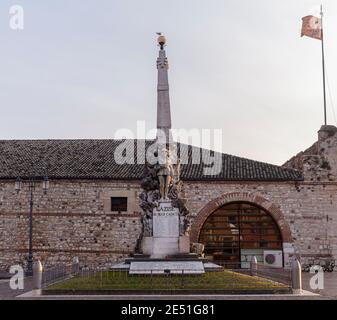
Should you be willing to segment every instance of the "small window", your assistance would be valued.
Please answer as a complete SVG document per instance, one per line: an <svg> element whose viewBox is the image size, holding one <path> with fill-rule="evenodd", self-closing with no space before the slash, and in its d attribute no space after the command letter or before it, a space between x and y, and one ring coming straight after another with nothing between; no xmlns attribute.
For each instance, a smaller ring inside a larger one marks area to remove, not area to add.
<svg viewBox="0 0 337 320"><path fill-rule="evenodd" d="M112 197L111 200L111 211L118 212L126 212L127 210L127 197Z"/></svg>

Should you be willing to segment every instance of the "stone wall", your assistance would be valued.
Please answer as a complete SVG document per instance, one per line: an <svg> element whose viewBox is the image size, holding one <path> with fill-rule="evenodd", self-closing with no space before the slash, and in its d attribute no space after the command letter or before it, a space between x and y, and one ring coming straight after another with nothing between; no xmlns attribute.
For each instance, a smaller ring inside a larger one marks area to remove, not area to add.
<svg viewBox="0 0 337 320"><path fill-rule="evenodd" d="M108 266L113 262L119 261L134 252L141 230L141 212L137 205L140 188L138 183L94 181L51 181L49 193L45 196L38 185L36 189L34 216L34 257L39 258L47 265L62 262L70 262L74 256L78 256L82 264ZM210 215L212 211L209 205L213 200L228 199L259 202L268 207L270 212L278 212L278 222L283 229L289 227L296 254L314 256L332 253L337 259L337 183L333 182L274 183L250 182L243 183L217 182L185 182L185 191L193 221L193 226L200 224L201 215ZM0 185L0 261L1 269L5 269L14 264L24 264L24 259L27 253L29 197L27 186L18 196L14 190L14 181L3 182ZM132 210L125 213L110 212L104 203L109 196L120 195L124 191L129 196L134 195Z"/></svg>
<svg viewBox="0 0 337 320"><path fill-rule="evenodd" d="M34 250L34 258L40 258L45 265L55 264L61 262L70 262L74 256L79 256L81 264L107 266L115 261L119 261L134 251L141 231L141 212L137 200L140 189L138 183L93 181L50 181L50 189L46 195L42 192L40 185L36 185L34 204L33 244ZM14 181L1 181L0 186L0 269L6 269L13 264L24 264L28 246L28 228L29 194L27 184L18 195L14 190ZM124 194L129 197L130 204L128 212L111 212L108 199L112 196L120 196Z"/></svg>
<svg viewBox="0 0 337 320"><path fill-rule="evenodd" d="M311 147L300 153L285 163L284 167L302 170L305 180L310 181L337 181L337 127L328 125L330 126L322 126L318 133L318 141L314 143Z"/></svg>
<svg viewBox="0 0 337 320"><path fill-rule="evenodd" d="M274 183L260 182L232 183L228 182L220 183L201 183L195 182L188 184L185 191L188 199L188 205L195 218L193 223L192 232L196 226L200 226L201 221L198 221L199 217L208 211L211 213L211 207L207 208L212 201L218 200L220 205L225 202L220 200L226 198L236 201L250 201L254 203L261 204L270 211L277 211L277 221L282 228L286 229L289 227L296 254L312 257L332 253L337 259L337 183L331 182L322 183L314 182L290 183ZM286 231L283 235L287 235ZM267 203L267 206L262 204Z"/></svg>

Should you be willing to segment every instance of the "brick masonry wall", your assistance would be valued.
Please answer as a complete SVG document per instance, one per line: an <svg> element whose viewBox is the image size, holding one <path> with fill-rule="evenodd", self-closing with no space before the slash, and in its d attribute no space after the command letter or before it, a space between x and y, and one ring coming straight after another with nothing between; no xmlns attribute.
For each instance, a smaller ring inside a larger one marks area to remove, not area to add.
<svg viewBox="0 0 337 320"><path fill-rule="evenodd" d="M40 258L44 264L49 265L61 262L70 262L74 256L78 256L82 264L100 266L109 266L113 262L120 261L134 252L141 230L141 211L137 205L140 186L138 182L74 181L51 181L48 194L44 195L39 185L36 185L34 215L34 258ZM248 197L264 202L284 220L282 224L289 226L297 254L314 256L331 252L337 259L337 182L272 183L186 182L184 188L191 214L194 218L193 225L197 223L198 217L212 201L234 193L237 199L244 200ZM29 195L27 186L17 195L14 189L14 181L1 181L0 186L0 269L5 269L14 264L24 264L28 246L28 225ZM107 198L117 193L119 197L124 192L134 195L131 211L124 213L111 212L105 203Z"/></svg>
<svg viewBox="0 0 337 320"><path fill-rule="evenodd" d="M196 218L205 206L214 199L220 198L227 194L236 193L238 196L234 198L245 201L247 193L252 197L261 197L267 201L281 212L286 224L289 226L295 249L295 253L305 256L307 255L314 256L332 253L337 259L337 183L328 182L322 183L305 182L300 183L210 183L189 183L185 190L188 201L188 205L192 213Z"/></svg>
<svg viewBox="0 0 337 320"><path fill-rule="evenodd" d="M124 213L111 212L110 207L106 205L106 199L116 194L120 196L125 192L130 198L130 193L134 195L132 201L135 205L140 189L138 183L93 181L51 181L49 193L44 195L39 184L36 185L34 204L33 244L34 252L34 258L40 258L45 265L55 264L59 262L70 262L74 256L78 256L82 264L106 266L115 261L120 261L134 251L141 231L141 215L140 208L136 205L129 206L132 210ZM1 181L0 186L0 269L6 269L13 264L24 264L28 246L28 228L29 194L27 184L18 195L14 190L14 181Z"/></svg>

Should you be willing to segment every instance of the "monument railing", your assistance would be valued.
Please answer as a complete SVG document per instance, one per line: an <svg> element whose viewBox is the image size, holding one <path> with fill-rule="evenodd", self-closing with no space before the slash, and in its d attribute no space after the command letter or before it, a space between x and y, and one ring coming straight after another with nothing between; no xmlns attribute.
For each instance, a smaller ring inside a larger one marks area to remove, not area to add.
<svg viewBox="0 0 337 320"><path fill-rule="evenodd" d="M42 287L44 287L48 286L48 285L67 278L68 272L67 273L68 270L67 265L63 264L55 266L51 267L50 267L47 269L43 270L42 275Z"/></svg>
<svg viewBox="0 0 337 320"><path fill-rule="evenodd" d="M258 263L256 268L252 273L253 276L257 276L263 278L264 278L290 286L292 285L292 273L291 269L277 268Z"/></svg>
<svg viewBox="0 0 337 320"><path fill-rule="evenodd" d="M156 291L160 290L169 291L190 290L203 288L207 289L211 288L215 290L236 290L239 288L246 290L254 289L249 287L250 276L255 276L281 284L292 287L292 271L281 268L274 268L259 263L254 269L241 273L241 277L242 275L249 277L243 281L239 276L234 276L235 272L229 271L227 279L223 277L222 272L216 271L203 274L197 273L193 270L186 269L173 271L166 270L162 271L145 269L141 270L137 269L137 274L131 274L126 270L111 270L106 267L88 266L80 266L77 264L60 264L55 266L46 268L42 271L41 284L42 289L52 288L61 289L76 290L81 287L84 290L90 290L94 288L98 290L115 290L120 291L131 290L149 290ZM247 272L252 272L248 276Z"/></svg>
<svg viewBox="0 0 337 320"><path fill-rule="evenodd" d="M52 284L65 280L78 274L78 265L74 264L60 264L52 266L43 269L42 273L41 284L42 288L44 288Z"/></svg>
<svg viewBox="0 0 337 320"><path fill-rule="evenodd" d="M223 272L208 272L204 274L198 274L193 270L183 270L160 273L158 270L137 270L137 274L130 274L125 270L107 270L102 268L92 267L79 268L76 273L62 269L56 269L56 275L50 277L51 281L44 282L43 289L52 290L90 291L93 290L101 291L103 290L119 292L119 293L136 291L141 292L158 292L177 293L185 291L194 292L192 290L209 292L211 291L215 293L222 290L234 292L239 289L249 291L256 291L255 282L250 279L251 277L246 275L234 274L229 271L228 278L224 278ZM281 286L275 286L276 291ZM248 277L242 280L242 276Z"/></svg>

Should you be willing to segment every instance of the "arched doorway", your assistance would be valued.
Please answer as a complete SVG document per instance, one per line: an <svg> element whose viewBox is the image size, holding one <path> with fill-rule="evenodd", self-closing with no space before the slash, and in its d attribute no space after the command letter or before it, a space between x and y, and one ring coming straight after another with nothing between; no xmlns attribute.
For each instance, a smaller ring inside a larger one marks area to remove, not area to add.
<svg viewBox="0 0 337 320"><path fill-rule="evenodd" d="M283 244L281 232L278 225L268 211L257 205L247 202L232 202L222 206L209 215L202 227L199 234L199 242L205 245L205 256L216 263L229 268L249 268L251 256L256 256L259 263L268 263L272 265L282 267L283 265Z"/></svg>

